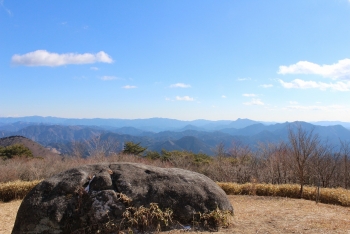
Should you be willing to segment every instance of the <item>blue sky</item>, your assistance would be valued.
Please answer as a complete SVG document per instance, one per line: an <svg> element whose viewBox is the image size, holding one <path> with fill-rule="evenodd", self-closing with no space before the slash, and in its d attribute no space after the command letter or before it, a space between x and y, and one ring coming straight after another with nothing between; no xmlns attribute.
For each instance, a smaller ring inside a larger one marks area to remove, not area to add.
<svg viewBox="0 0 350 234"><path fill-rule="evenodd" d="M217 120L233 120L240 118L267 121L310 121L329 120L350 121L350 0L326 0L260 1L256 0L228 1L181 1L154 0L150 1L38 1L0 0L0 117L8 117L37 115L75 118L125 118L130 119L160 117L188 120L200 119Z"/></svg>

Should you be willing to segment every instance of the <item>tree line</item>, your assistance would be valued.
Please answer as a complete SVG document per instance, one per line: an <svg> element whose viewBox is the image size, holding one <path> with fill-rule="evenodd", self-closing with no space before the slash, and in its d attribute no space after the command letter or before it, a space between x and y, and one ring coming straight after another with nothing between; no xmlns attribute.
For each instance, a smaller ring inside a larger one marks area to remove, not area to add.
<svg viewBox="0 0 350 234"><path fill-rule="evenodd" d="M170 151L162 150L161 153L149 151L138 143L129 142L125 144L123 153L136 155L154 160L168 161L170 165L196 171L205 174L216 181L244 183L255 181L262 183L283 184L298 183L300 186L300 196L302 196L305 185L325 187L337 187L350 188L350 142L344 142L340 141L340 147L335 148L326 141L322 141L318 135L313 132L313 130L307 131L299 127L288 130L288 140L275 144L269 143L265 144L259 143L256 151L249 147L238 142L233 142L231 146L227 149L223 144L219 144L215 150L215 158L201 153L196 154L191 152L179 151Z"/></svg>
<svg viewBox="0 0 350 234"><path fill-rule="evenodd" d="M312 131L306 130L299 127L288 130L288 140L277 143L260 143L253 149L239 142L234 142L229 146L220 143L215 149L215 156L210 156L203 153L196 153L185 151L168 151L163 149L161 152L151 151L144 147L140 143L126 142L120 153L119 143L110 138L103 139L99 136L83 142L72 142L71 154L62 156L63 161L69 162L68 158L75 158L86 159L98 156L101 161L112 159L123 160L130 157L119 157L119 155L128 155L145 163L166 167L176 167L198 172L206 175L215 181L245 183L252 182L278 184L299 184L301 197L305 186L336 187L350 188L350 141L340 142L340 147L334 147L326 141L322 141L319 136ZM32 158L33 156L29 149L22 145L14 145L6 147L0 147L0 158L6 160L15 157Z"/></svg>

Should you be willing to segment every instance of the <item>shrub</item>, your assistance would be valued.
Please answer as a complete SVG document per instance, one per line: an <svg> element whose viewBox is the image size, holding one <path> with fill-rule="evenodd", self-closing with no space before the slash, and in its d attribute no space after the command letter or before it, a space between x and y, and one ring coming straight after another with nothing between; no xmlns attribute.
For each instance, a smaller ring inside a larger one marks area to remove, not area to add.
<svg viewBox="0 0 350 234"><path fill-rule="evenodd" d="M0 145L0 158L6 159L10 159L16 156L21 157L33 157L33 155L29 148L21 144L16 144L5 147L1 147Z"/></svg>

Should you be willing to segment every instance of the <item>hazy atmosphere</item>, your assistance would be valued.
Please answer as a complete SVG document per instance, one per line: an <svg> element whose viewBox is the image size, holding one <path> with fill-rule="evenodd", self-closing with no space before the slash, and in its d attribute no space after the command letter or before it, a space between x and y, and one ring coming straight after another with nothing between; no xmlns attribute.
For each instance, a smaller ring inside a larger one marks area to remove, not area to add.
<svg viewBox="0 0 350 234"><path fill-rule="evenodd" d="M49 116L68 118L125 118L130 119L160 117L187 120L201 119L216 120L244 118L263 121L317 121L326 120L350 122L350 0L242 1L32 1L0 0L0 117Z"/></svg>

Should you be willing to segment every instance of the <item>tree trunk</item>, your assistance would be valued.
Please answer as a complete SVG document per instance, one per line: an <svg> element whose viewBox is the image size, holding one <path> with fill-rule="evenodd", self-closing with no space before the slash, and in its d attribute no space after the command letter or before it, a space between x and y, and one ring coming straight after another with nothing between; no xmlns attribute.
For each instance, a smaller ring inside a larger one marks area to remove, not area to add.
<svg viewBox="0 0 350 234"><path fill-rule="evenodd" d="M303 195L303 184L301 184L299 195L300 200L301 199Z"/></svg>

